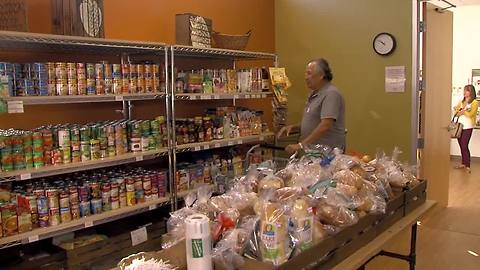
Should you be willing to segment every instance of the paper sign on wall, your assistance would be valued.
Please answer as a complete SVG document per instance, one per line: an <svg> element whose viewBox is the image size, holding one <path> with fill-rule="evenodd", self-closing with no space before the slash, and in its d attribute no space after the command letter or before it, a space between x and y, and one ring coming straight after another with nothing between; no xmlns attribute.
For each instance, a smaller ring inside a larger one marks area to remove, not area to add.
<svg viewBox="0 0 480 270"><path fill-rule="evenodd" d="M405 85L406 81L405 70L405 66L387 66L385 69L385 91L388 92L405 92Z"/></svg>

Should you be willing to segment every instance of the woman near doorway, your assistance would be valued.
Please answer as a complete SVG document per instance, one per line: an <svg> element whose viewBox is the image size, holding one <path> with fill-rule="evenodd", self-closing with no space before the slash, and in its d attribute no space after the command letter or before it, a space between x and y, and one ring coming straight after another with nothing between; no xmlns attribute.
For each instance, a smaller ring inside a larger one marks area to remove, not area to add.
<svg viewBox="0 0 480 270"><path fill-rule="evenodd" d="M460 138L458 138L458 142L461 150L462 164L455 167L455 168L460 169L466 169L468 173L471 173L470 162L470 157L469 144L472 133L475 126L477 118L478 102L476 99L476 91L473 85L466 85L464 88L464 96L463 100L459 102L457 106L454 107L455 115L459 117L459 122L463 125L463 129Z"/></svg>

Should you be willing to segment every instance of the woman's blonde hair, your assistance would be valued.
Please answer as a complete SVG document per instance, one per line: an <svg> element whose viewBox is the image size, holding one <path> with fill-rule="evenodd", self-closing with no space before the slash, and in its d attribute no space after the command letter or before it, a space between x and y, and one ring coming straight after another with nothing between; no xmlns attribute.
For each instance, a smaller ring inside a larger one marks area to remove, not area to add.
<svg viewBox="0 0 480 270"><path fill-rule="evenodd" d="M465 90L470 92L470 101L469 99L468 103L472 103L475 99L476 101L476 91L474 86L470 84L471 85L467 85L464 87L464 91ZM465 96L463 100L464 102L465 100Z"/></svg>

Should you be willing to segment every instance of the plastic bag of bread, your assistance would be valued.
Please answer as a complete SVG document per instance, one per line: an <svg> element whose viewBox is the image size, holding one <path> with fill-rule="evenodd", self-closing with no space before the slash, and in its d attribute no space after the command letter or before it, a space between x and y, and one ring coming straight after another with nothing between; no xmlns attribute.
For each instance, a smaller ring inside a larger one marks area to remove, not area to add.
<svg viewBox="0 0 480 270"><path fill-rule="evenodd" d="M223 266L226 270L232 270L240 268L243 264L244 260L242 256L245 248L248 242L251 232L241 228L237 228L226 232L225 231L223 239L219 241L215 247L212 252L212 257L214 261L218 264Z"/></svg>
<svg viewBox="0 0 480 270"><path fill-rule="evenodd" d="M223 211L218 214L214 223L212 226L212 238L214 242L215 242L219 241L224 233L225 232L231 230L235 228L240 217L240 214L238 210L233 208L226 209L228 210Z"/></svg>
<svg viewBox="0 0 480 270"><path fill-rule="evenodd" d="M200 186L197 190L195 204L194 202L193 207L197 212L205 215L211 219L214 217L214 214L208 203L208 202L211 197L213 193L213 188L207 185L203 185L205 186Z"/></svg>
<svg viewBox="0 0 480 270"><path fill-rule="evenodd" d="M263 191L271 189L276 190L277 190L284 187L284 183L282 179L272 174L269 174L259 181L258 188L258 192L260 195Z"/></svg>
<svg viewBox="0 0 480 270"><path fill-rule="evenodd" d="M318 231L314 223L314 216L313 209L308 199L304 197L302 197L293 201L289 214L290 218L291 234L293 242L295 249L295 253L298 253L307 249L310 248L317 239L317 236L314 234ZM324 235L321 235L320 238L323 238Z"/></svg>
<svg viewBox="0 0 480 270"><path fill-rule="evenodd" d="M334 187L329 186L317 189L314 195L315 198L320 202L335 206L340 206L349 209L353 210L358 208L363 202L358 194L358 189L352 186L336 183Z"/></svg>
<svg viewBox="0 0 480 270"><path fill-rule="evenodd" d="M297 164L293 170L291 179L288 186L296 186L304 188L308 188L312 186L319 181L323 181L323 180L331 178L331 175L329 171L320 165L321 160L316 158L308 157L304 156Z"/></svg>
<svg viewBox="0 0 480 270"><path fill-rule="evenodd" d="M170 213L170 217L167 221L167 233L162 236L162 248L166 249L176 244L181 241L185 238L185 219L190 215L198 213L195 209L188 207L184 207L174 212Z"/></svg>
<svg viewBox="0 0 480 270"><path fill-rule="evenodd" d="M350 170L346 169L337 172L333 175L333 179L337 181L339 183L352 186L358 189L362 188L363 182L363 180L361 176L354 172Z"/></svg>
<svg viewBox="0 0 480 270"><path fill-rule="evenodd" d="M276 190L276 194L277 200L282 202L286 202L294 200L299 197L305 194L305 190L300 187L286 187Z"/></svg>
<svg viewBox="0 0 480 270"><path fill-rule="evenodd" d="M319 203L316 208L316 218L323 223L332 225L338 227L345 227L353 225L357 223L359 218L357 214L353 211L352 211L345 207L336 205L332 205L325 203Z"/></svg>
<svg viewBox="0 0 480 270"><path fill-rule="evenodd" d="M334 173L341 170L350 169L357 165L361 164L361 160L359 158L352 156L343 154L341 150L337 148L332 151L336 154L335 155L334 159L331 161L330 166L330 170Z"/></svg>
<svg viewBox="0 0 480 270"><path fill-rule="evenodd" d="M272 263L275 265L279 265L287 261L292 251L290 239L288 232L288 217L279 203L265 202L262 206L260 218L260 251L263 261Z"/></svg>

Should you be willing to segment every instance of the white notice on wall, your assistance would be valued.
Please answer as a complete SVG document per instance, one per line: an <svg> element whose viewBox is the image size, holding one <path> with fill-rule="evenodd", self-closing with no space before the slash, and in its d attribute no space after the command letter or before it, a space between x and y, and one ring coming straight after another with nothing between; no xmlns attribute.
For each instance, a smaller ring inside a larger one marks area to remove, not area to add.
<svg viewBox="0 0 480 270"><path fill-rule="evenodd" d="M385 69L385 91L388 92L405 92L405 85L406 81L405 70L405 66L387 66Z"/></svg>

